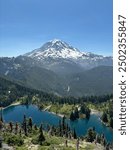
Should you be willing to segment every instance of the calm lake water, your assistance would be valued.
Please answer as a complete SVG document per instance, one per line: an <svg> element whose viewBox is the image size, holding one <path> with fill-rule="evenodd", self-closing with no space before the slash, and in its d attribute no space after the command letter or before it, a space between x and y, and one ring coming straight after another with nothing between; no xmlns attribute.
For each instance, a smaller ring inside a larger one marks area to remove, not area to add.
<svg viewBox="0 0 130 150"><path fill-rule="evenodd" d="M61 118L58 116L54 114L50 113L46 111L40 111L36 106L32 105L27 106L25 105L20 105L16 106L12 106L5 109L4 108L3 114L4 120L7 122L11 121L16 122L22 122L23 120L23 116L25 113L27 117L32 117L33 119L33 123L37 124L38 126L41 123L47 123L51 125L58 125L59 121ZM92 114L89 120L85 119L80 119L73 122L69 120L66 120L72 129L75 128L76 132L78 136L86 135L88 128L93 127L95 127L96 132L100 133L98 134L104 133L106 138L109 142L112 142L113 138L113 132L111 128L107 127L103 124L101 122L98 115Z"/></svg>

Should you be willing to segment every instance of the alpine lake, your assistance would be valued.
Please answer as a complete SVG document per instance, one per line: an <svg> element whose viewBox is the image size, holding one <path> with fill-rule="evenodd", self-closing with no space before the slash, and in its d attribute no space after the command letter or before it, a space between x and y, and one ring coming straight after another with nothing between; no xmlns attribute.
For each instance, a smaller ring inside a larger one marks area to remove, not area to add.
<svg viewBox="0 0 130 150"><path fill-rule="evenodd" d="M23 116L25 113L27 117L32 117L33 121L33 123L39 125L42 123L43 123L43 125L47 123L48 124L56 126L60 123L59 122L62 118L58 116L57 115L47 111L43 111L39 110L37 106L33 105L16 105L18 106L13 106L7 107L7 108L3 110L3 115L5 123L6 122L11 122L9 121L16 122L22 122L23 120ZM71 121L68 119L66 119L66 121L72 130L74 127L76 132L79 137L81 136L85 136L87 134L87 130L91 127L95 127L95 131L99 134L100 134L104 133L105 137L109 143L113 141L113 130L109 127L106 126L101 122L100 117L98 114L91 114L89 120L87 119L79 119L75 121Z"/></svg>

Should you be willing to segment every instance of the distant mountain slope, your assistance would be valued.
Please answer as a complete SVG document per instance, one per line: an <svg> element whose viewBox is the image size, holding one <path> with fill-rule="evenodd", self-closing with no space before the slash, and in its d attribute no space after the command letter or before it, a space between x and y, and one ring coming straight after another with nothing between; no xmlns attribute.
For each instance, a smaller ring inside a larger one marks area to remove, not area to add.
<svg viewBox="0 0 130 150"><path fill-rule="evenodd" d="M26 95L26 96L32 93L33 92L35 93L36 91L32 89L30 89L13 81L8 79L9 78L5 77L7 78L3 77L0 76L0 108L1 106L4 107L10 105L11 103L17 100L17 99Z"/></svg>
<svg viewBox="0 0 130 150"><path fill-rule="evenodd" d="M56 94L58 94L59 89L61 92L59 93L63 93L64 85L64 80L62 80L62 78L53 72L44 68L41 68L37 66L33 66L23 65L22 63L18 65L17 63L18 68L15 67L16 65L10 63L10 67L6 70L5 68L3 71L0 71L0 75L7 77L10 79L17 80L15 81L19 82L24 85L28 87L34 88L35 89L42 90L46 92L52 92Z"/></svg>
<svg viewBox="0 0 130 150"><path fill-rule="evenodd" d="M28 87L29 87L47 92L52 92L58 95L69 96L76 96L74 97L93 94L100 95L106 93L112 93L112 57L104 57L104 56L91 53L84 52L80 52L79 50L60 40L53 40L46 43L40 48L33 51L17 57L7 58L9 57L0 57L0 75L15 80L20 83Z"/></svg>
<svg viewBox="0 0 130 150"><path fill-rule="evenodd" d="M113 68L110 66L98 66L100 67L96 67L90 70L84 71L85 72L74 74L67 78L69 78L68 87L69 87L68 94L73 95L75 92L76 94L76 96L87 95L100 95L105 94L112 93L113 87Z"/></svg>
<svg viewBox="0 0 130 150"><path fill-rule="evenodd" d="M56 94L57 92L57 95L60 89L61 92L59 93L62 93L64 85L63 83L62 85L63 80L57 75L53 72L46 69L45 69L38 67L32 67L30 68L24 68L22 71L21 69L17 71L13 74L12 73L12 77L16 77L18 79L19 75L20 77L20 79L19 80L23 82L23 84L32 88L39 89L37 90L42 90L46 92L52 93L52 92Z"/></svg>
<svg viewBox="0 0 130 150"><path fill-rule="evenodd" d="M45 99L45 101L49 100L49 101L57 99L58 97L51 93L47 93L42 91L27 87L13 80L11 80L6 77L7 78L0 76L0 108L1 106L4 107L10 105L11 103L19 99L20 98L25 98L25 100L32 101L32 97L35 96L39 97L40 99L40 100L44 101Z"/></svg>

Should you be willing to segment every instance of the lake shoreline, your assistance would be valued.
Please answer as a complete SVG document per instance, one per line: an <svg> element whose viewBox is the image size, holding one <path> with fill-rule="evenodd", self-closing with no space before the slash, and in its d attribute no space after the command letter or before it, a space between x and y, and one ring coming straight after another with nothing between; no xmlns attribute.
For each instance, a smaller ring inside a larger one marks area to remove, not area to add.
<svg viewBox="0 0 130 150"><path fill-rule="evenodd" d="M65 116L64 114L56 113L52 111L49 111L49 108L52 106L49 106L47 107L41 111L46 111L50 113L58 116L62 118ZM15 102L5 107L2 107L3 110L8 108L12 106L22 105L21 102ZM99 111L95 109L91 109L91 115L94 114L100 116L102 115L102 112ZM37 106L36 104L35 106ZM100 118L101 117L99 117L99 118Z"/></svg>
<svg viewBox="0 0 130 150"><path fill-rule="evenodd" d="M95 109L91 109L91 114L93 114L101 116L103 112L101 111L99 111Z"/></svg>
<svg viewBox="0 0 130 150"><path fill-rule="evenodd" d="M54 112L48 111L50 113L58 116L62 118L66 115L60 114L58 112L58 114Z"/></svg>
<svg viewBox="0 0 130 150"><path fill-rule="evenodd" d="M101 116L103 112L99 111L95 109L91 109L91 115L93 115L93 114L98 116L100 120L102 123L103 124L107 127L109 127L109 125L105 123L101 120ZM53 114L62 118L65 116L64 114L56 113L52 111L49 111L48 107L49 109L51 106L49 106L41 111L47 111L49 113ZM21 102L17 102L13 103L5 107L2 107L3 110L8 108L12 106L15 106L22 105ZM35 106L39 107L36 105L35 105ZM69 118L68 117L68 119L69 119Z"/></svg>
<svg viewBox="0 0 130 150"><path fill-rule="evenodd" d="M51 105L43 109L42 110L42 111L46 111L53 114L63 118L65 115L64 114L56 113L52 111L49 111L49 109L51 106ZM102 112L95 109L91 109L91 116L93 114L101 116L102 114ZM13 106L22 105L21 102L15 102L5 107L2 107L3 110L8 108L9 107ZM36 106L38 107L37 104Z"/></svg>
<svg viewBox="0 0 130 150"><path fill-rule="evenodd" d="M12 106L22 105L21 104L21 102L17 102L13 103L5 107L2 107L3 110L8 108Z"/></svg>
<svg viewBox="0 0 130 150"><path fill-rule="evenodd" d="M43 109L42 111L46 111L50 113L58 116L62 118L66 115L64 114L56 113L52 111L49 111L49 109L45 109L47 108ZM100 118L102 114L103 113L95 109L91 109L91 115L94 115L92 114L99 116L99 118ZM50 107L49 105L48 107ZM68 119L69 119L69 118L68 117Z"/></svg>
<svg viewBox="0 0 130 150"><path fill-rule="evenodd" d="M46 118L46 113L44 113L45 112L47 112L47 116L50 118L54 115L54 120L57 119L55 120L59 119L58 120L64 116L65 115L61 114L49 111L49 110L44 111L44 108L43 110L39 110L37 105L29 105L31 106L27 108L26 105L23 105L19 103L14 103L12 104L7 107L4 108L8 108L5 115L7 116L8 115L7 112L9 111L10 114L9 106L10 107L12 111L12 107L10 106L14 106L13 113L15 113L15 109L17 113L20 109L20 111L19 115L23 116L22 108L25 111L25 109L27 109L26 111L28 111L29 112L29 116L28 117L30 116L34 119L33 121L38 123L39 124L37 121L38 118L40 120L40 122L44 122L44 121L47 122L47 123L52 125L52 124L56 125L58 124L56 123L60 121L52 121L48 119L48 121L44 118ZM90 127L92 127L91 123L92 122L95 127L101 126L101 129L103 125L103 131L106 132L106 130L107 126L104 127L103 124L99 118L99 113L100 112L96 111L92 110L92 111L89 121L85 122L86 119L80 119L75 122L71 122L70 119L67 118L67 121L69 121L69 124L73 127L74 124L77 129L77 134L79 134L79 136L84 135L86 133L85 128L88 128L88 125L87 124L91 125ZM80 126L79 126L81 122L83 122L84 129L85 130L81 131L79 129ZM18 122L19 122L20 119L16 117L14 116L16 115L13 115L14 119L13 122L14 120ZM111 141L111 133L112 135L111 130L109 134L108 135L108 136L109 139L107 140ZM30 111L31 109L32 116L31 116L29 110ZM8 120L12 120L9 116ZM17 105L19 105L18 107L14 107ZM43 116L42 112L45 114ZM41 121L41 115L42 117L42 121ZM55 116L56 116L58 117L55 118ZM37 109L35 108L36 106L37 108ZM35 116L36 114L37 116L37 117ZM94 119L94 120L92 119L93 117ZM107 135L108 134L104 135L107 136ZM96 115L97 113L98 115ZM34 114L34 118L33 116Z"/></svg>

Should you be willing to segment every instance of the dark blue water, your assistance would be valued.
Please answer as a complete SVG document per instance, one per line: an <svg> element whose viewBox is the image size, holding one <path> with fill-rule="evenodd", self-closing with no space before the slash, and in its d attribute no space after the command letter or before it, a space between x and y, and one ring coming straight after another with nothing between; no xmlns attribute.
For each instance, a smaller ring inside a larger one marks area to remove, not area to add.
<svg viewBox="0 0 130 150"><path fill-rule="evenodd" d="M6 108L3 112L4 120L7 122L11 121L16 122L22 122L23 120L23 116L25 113L27 117L32 117L33 119L33 123L37 124L38 126L41 123L47 123L51 125L58 125L61 118L58 116L54 114L50 113L46 111L40 111L36 106L32 105L27 106L23 105L19 105L17 106L13 106ZM85 119L80 119L73 122L69 120L67 120L67 121L71 128L75 128L76 132L78 136L82 136L86 135L88 128L93 127L95 127L96 132L100 133L98 134L104 133L106 138L109 142L112 142L113 138L113 133L111 128L107 127L103 124L101 122L98 115L92 114L89 120Z"/></svg>

